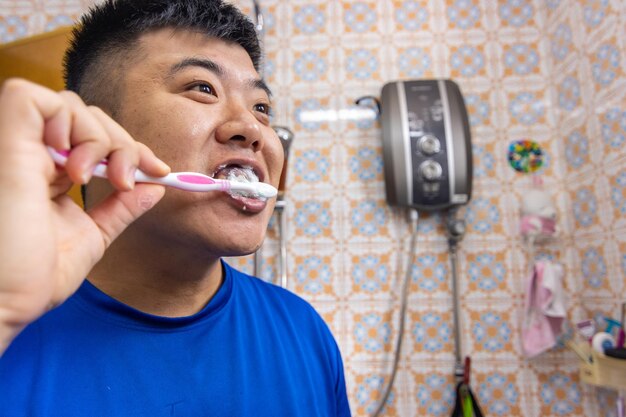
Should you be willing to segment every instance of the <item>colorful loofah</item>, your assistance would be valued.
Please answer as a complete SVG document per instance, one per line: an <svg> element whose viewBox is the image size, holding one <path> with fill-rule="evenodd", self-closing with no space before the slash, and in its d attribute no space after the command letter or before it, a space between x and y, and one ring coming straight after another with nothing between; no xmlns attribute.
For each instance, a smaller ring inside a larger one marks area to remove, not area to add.
<svg viewBox="0 0 626 417"><path fill-rule="evenodd" d="M528 139L523 139L512 142L509 147L508 154L508 161L512 168L519 172L526 173L532 173L538 171L543 165L543 152L538 143Z"/></svg>

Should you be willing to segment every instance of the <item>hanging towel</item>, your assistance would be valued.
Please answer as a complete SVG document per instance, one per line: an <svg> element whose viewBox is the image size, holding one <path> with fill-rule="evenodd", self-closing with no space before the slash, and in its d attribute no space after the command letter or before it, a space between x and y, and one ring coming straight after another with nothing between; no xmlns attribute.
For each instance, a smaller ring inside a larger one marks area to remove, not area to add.
<svg viewBox="0 0 626 417"><path fill-rule="evenodd" d="M522 216L520 224L520 231L523 236L535 236L539 235L550 236L556 234L556 220L552 217L550 217L529 214Z"/></svg>
<svg viewBox="0 0 626 417"><path fill-rule="evenodd" d="M524 317L522 327L522 346L525 355L529 357L535 356L555 346L558 338L563 332L562 327L566 314L562 284L563 272L562 266L549 261L538 261L534 266L527 283Z"/></svg>

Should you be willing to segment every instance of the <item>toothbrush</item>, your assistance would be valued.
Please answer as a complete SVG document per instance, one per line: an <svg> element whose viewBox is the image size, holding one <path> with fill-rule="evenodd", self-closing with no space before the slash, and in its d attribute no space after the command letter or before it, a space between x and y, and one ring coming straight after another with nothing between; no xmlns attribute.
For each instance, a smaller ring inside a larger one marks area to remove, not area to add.
<svg viewBox="0 0 626 417"><path fill-rule="evenodd" d="M183 190L196 192L217 191L229 191L246 193L245 197L256 198L271 198L277 196L277 189L270 185L262 182L250 183L220 179L216 179L203 174L192 172L181 172L171 173L163 177L152 177L137 169L135 173L135 181L141 183L151 183L165 185ZM48 146L48 150L54 162L61 166L65 166L70 151L60 151ZM107 165L108 161L105 159L98 163L93 171L93 175L103 178L107 178Z"/></svg>

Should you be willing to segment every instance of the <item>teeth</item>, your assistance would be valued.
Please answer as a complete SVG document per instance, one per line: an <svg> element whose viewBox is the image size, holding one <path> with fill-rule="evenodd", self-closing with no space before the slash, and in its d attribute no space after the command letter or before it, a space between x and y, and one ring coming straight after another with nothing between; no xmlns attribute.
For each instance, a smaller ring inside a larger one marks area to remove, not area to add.
<svg viewBox="0 0 626 417"><path fill-rule="evenodd" d="M219 177L232 181L244 183L254 183L259 182L259 178L254 172L251 167L244 166L242 167L233 167L235 166L222 169L218 172ZM232 190L228 192L231 196L238 196L250 198L258 198L258 194L257 196L256 193L237 190Z"/></svg>
<svg viewBox="0 0 626 417"><path fill-rule="evenodd" d="M249 167L233 167L228 170L227 175L227 179L233 181L243 182L248 183L259 182L259 179L252 169Z"/></svg>

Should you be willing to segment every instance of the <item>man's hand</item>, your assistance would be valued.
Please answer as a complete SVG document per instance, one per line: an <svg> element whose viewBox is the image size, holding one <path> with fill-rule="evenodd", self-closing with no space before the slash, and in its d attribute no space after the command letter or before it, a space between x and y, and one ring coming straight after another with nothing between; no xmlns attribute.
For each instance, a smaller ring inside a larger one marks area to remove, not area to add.
<svg viewBox="0 0 626 417"><path fill-rule="evenodd" d="M17 79L6 81L0 93L0 354L5 350L16 335L29 323L51 308L61 303L75 291L109 245L126 227L160 200L164 193L163 186L142 184L134 186L133 175L136 167L153 176L165 176L170 169L146 147L132 139L126 131L98 108L86 106L76 94L69 92L57 93L26 81ZM65 194L73 182L83 184L89 181L94 166L105 157L109 158L108 177L115 190L106 200L85 212ZM65 169L56 168L45 145L58 149L72 149Z"/></svg>

